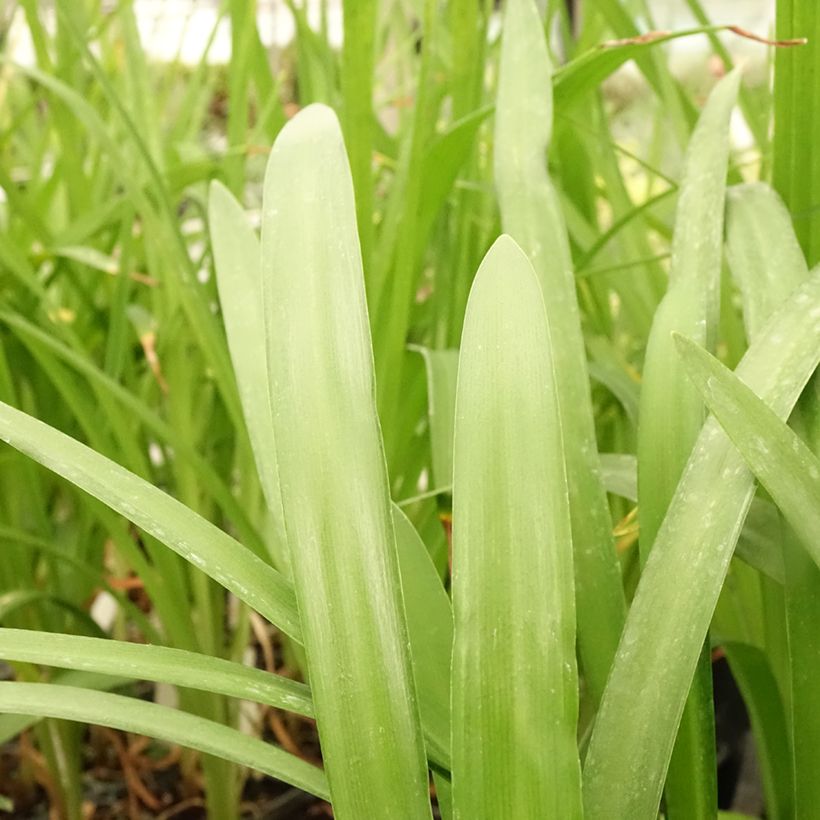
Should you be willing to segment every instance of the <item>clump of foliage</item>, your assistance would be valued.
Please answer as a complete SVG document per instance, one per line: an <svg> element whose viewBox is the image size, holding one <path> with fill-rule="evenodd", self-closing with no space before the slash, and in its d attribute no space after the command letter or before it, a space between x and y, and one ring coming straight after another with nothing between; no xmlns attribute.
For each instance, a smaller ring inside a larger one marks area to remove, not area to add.
<svg viewBox="0 0 820 820"><path fill-rule="evenodd" d="M4 65L0 323L0 459L0 650L15 678L0 682L0 738L31 728L55 783L53 799L64 817L82 817L81 749L84 722L137 733L200 752L210 817L238 817L242 781L254 769L330 802L337 818L430 818L434 808L444 818L706 818L718 815L712 656L724 654L750 714L769 818L809 817L820 802L820 710L820 381L820 241L812 202L820 190L813 102L796 94L820 63L820 20L808 2L779 2L774 91L747 87L697 1L688 2L703 26L690 32L643 34L618 0L590 2L573 30L563 3L506 0L497 38L492 3L423 0L416 9L368 0L344 2L345 41L338 54L296 4L295 76L273 74L249 3L228 2L234 56L223 77L204 61L180 83L144 58L132 6L56 1L54 31L35 2L19 4L34 43L36 67ZM617 143L601 83L633 60L655 102L652 143L636 155ZM240 716L246 701L316 720L324 769L259 736ZM706 34L723 66L708 99L695 103L664 62L663 41ZM253 636L275 628L282 663L262 671L246 661ZM739 109L756 143L754 163L733 154L729 123ZM133 696L144 680L175 686L176 707ZM115 606L108 622L89 613L102 591Z"/></svg>

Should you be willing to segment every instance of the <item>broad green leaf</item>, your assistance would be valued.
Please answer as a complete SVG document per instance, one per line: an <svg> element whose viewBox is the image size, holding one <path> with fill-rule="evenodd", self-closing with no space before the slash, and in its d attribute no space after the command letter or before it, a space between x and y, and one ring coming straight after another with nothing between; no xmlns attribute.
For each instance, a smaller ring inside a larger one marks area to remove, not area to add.
<svg viewBox="0 0 820 820"><path fill-rule="evenodd" d="M262 234L263 283L274 427L282 499L317 722L336 816L430 818L425 760L409 652L383 448L374 397L373 363L350 172L338 123L330 108L312 104L286 124L273 147L265 179Z"/></svg>
<svg viewBox="0 0 820 820"><path fill-rule="evenodd" d="M450 601L424 543L410 521L399 508L393 505L393 515L409 639L412 653L421 718L425 731L428 756L443 768L450 769L450 669L453 639L453 617Z"/></svg>
<svg viewBox="0 0 820 820"><path fill-rule="evenodd" d="M9 682L0 682L0 712L56 718L93 724L144 735L191 748L262 772L324 799L328 797L327 784L321 770L283 750L218 723L175 709L116 694L56 684Z"/></svg>
<svg viewBox="0 0 820 820"><path fill-rule="evenodd" d="M265 322L262 307L262 289L259 240L245 213L230 191L218 182L213 182L210 189L209 206L209 221L219 293L235 377L261 484L276 530L275 558L287 560L287 548L277 470L265 348Z"/></svg>
<svg viewBox="0 0 820 820"><path fill-rule="evenodd" d="M0 629L0 658L117 676L128 675L141 679L162 682L254 701L308 716L314 715L308 688L303 684L253 668L221 659L168 647L137 644L100 638L92 638L22 629Z"/></svg>
<svg viewBox="0 0 820 820"><path fill-rule="evenodd" d="M820 461L797 435L735 375L716 359L692 341L677 335L676 340L680 354L690 377L707 404L750 468L765 487L820 568ZM820 301L814 308L820 315Z"/></svg>
<svg viewBox="0 0 820 820"><path fill-rule="evenodd" d="M738 284L743 303L743 318L748 339L752 340L769 317L789 294L807 278L808 269L792 226L789 214L778 195L765 183L752 183L730 187L727 193L726 222L727 256L732 273Z"/></svg>
<svg viewBox="0 0 820 820"><path fill-rule="evenodd" d="M167 494L91 449L23 412L0 402L0 438L121 514L207 574L297 641L301 633L293 592L285 578L224 532Z"/></svg>
<svg viewBox="0 0 820 820"><path fill-rule="evenodd" d="M702 429L641 577L593 732L584 770L584 802L588 820L618 817L647 820L656 816L672 746L690 683L743 521L754 494L755 479L714 417L709 419ZM820 297L820 271L792 295L767 324L740 363L736 374L782 418L786 417L820 360L820 317L816 308Z"/></svg>
<svg viewBox="0 0 820 820"><path fill-rule="evenodd" d="M551 340L537 278L524 252L504 235L491 248L478 271L468 303L461 348L456 405L454 467L453 598L455 625L452 690L452 774L454 817L469 820L581 816L580 770L576 740L578 708L570 519Z"/></svg>
<svg viewBox="0 0 820 820"><path fill-rule="evenodd" d="M688 147L676 214L668 290L655 313L646 349L639 408L638 445L638 479L641 564L645 563L704 420L702 399L687 378L675 353L672 331L681 331L705 344L714 345L718 328L725 189L729 154L729 120L737 98L740 76L736 71L723 79L713 90L695 128ZM714 815L717 799L714 723L710 660L705 650L681 724L680 737L670 763L666 795L667 813L672 820L706 820Z"/></svg>
<svg viewBox="0 0 820 820"><path fill-rule="evenodd" d="M543 28L533 0L509 0L504 18L495 130L495 178L503 227L527 254L539 278L552 336L556 341L552 354L564 446L572 526L579 649L585 680L596 703L601 696L618 641L625 610L621 579L611 534L610 516L600 471L584 346L567 235L556 193L547 171L546 156L552 128L551 69Z"/></svg>

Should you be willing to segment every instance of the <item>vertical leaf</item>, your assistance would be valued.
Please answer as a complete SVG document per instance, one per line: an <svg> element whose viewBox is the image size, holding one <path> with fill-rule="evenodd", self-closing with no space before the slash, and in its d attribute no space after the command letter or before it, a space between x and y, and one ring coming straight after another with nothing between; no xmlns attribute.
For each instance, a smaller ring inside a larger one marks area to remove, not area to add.
<svg viewBox="0 0 820 820"><path fill-rule="evenodd" d="M337 818L388 817L430 818L426 769L409 654L383 448L375 403L373 365L351 177L340 128L333 112L323 105L310 105L286 125L273 146L265 179L262 236L263 291L268 333L268 359L281 494L316 716L335 811Z"/></svg>
<svg viewBox="0 0 820 820"><path fill-rule="evenodd" d="M620 574L612 541L610 515L600 473L584 346L567 236L556 194L546 169L546 155L552 130L551 68L541 20L532 0L509 0L504 19L495 133L495 176L503 227L527 254L539 278L551 333L557 343L552 353L564 446L571 513L580 654L587 685L594 699L599 701L616 648L625 610Z"/></svg>
<svg viewBox="0 0 820 820"><path fill-rule="evenodd" d="M576 741L578 701L574 643L574 607L569 509L550 335L537 278L522 250L506 235L492 246L476 275L465 319L457 387L454 465L454 571L453 734L452 765L454 816L466 820L541 817L580 818L580 771Z"/></svg>
<svg viewBox="0 0 820 820"><path fill-rule="evenodd" d="M729 119L737 97L740 75L733 71L715 87L699 119L689 144L676 216L669 287L655 315L647 344L640 401L638 439L638 476L641 560L645 563L703 421L703 404L676 355L671 332L680 331L705 344L714 345L717 332L723 236L723 215L729 148ZM667 789L667 811L672 819L693 820L714 816L717 799L714 718L712 701L711 668L708 650L704 650L680 729L680 738L671 759Z"/></svg>
<svg viewBox="0 0 820 820"><path fill-rule="evenodd" d="M259 240L241 206L226 187L215 181L210 187L209 208L209 221L219 293L229 348L243 412L263 492L274 523L277 542L274 546L274 558L288 560L276 463L267 369L265 355L265 326L262 305L262 288Z"/></svg>

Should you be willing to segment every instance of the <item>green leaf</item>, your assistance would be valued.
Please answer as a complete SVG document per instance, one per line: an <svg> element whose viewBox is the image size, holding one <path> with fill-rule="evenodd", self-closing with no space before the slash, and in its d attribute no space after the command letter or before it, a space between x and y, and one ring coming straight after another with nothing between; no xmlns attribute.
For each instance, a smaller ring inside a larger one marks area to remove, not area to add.
<svg viewBox="0 0 820 820"><path fill-rule="evenodd" d="M399 508L393 505L393 514L405 609L421 717L425 733L428 756L442 767L450 769L450 670L453 641L453 617L450 601L424 543L410 521Z"/></svg>
<svg viewBox="0 0 820 820"><path fill-rule="evenodd" d="M819 567L820 563L820 462L803 441L745 384L721 363L692 341L678 335L675 340L690 377L707 404L750 468L765 487ZM814 308L820 315L820 301Z"/></svg>
<svg viewBox="0 0 820 820"><path fill-rule="evenodd" d="M618 454L602 453L600 456L602 480L608 492L622 497L637 503L637 458L631 454Z"/></svg>
<svg viewBox="0 0 820 820"><path fill-rule="evenodd" d="M306 107L283 128L271 152L265 180L262 237L263 283L273 413L281 493L318 727L337 818L430 817L424 749L412 676L383 446L375 407L373 363L351 179L340 128L333 112L322 104Z"/></svg>
<svg viewBox="0 0 820 820"><path fill-rule="evenodd" d="M325 799L328 794L326 781L321 770L283 750L218 723L171 708L120 695L55 684L10 682L0 682L0 712L56 718L94 724L144 735L177 744L228 760L264 773Z"/></svg>
<svg viewBox="0 0 820 820"><path fill-rule="evenodd" d="M468 303L460 356L456 408L454 467L453 596L454 609L452 778L454 818L515 818L541 816L568 818L581 817L580 770L576 740L578 705L570 518L550 335L537 278L523 251L506 235L492 246L478 271Z"/></svg>
<svg viewBox="0 0 820 820"><path fill-rule="evenodd" d="M431 446L433 486L439 488L450 487L452 483L453 428L457 369L458 365L458 350L434 350L419 346L410 346L410 349L420 354L424 360L427 382L427 399Z"/></svg>
<svg viewBox="0 0 820 820"><path fill-rule="evenodd" d="M702 429L641 577L593 732L584 770L584 798L587 819L626 817L636 820L649 820L656 815L673 742L693 674L742 524L754 493L754 478L717 421L711 417ZM820 294L819 271L774 315L744 357L736 373L782 418L786 417L820 360L820 316L816 310Z"/></svg>
<svg viewBox="0 0 820 820"><path fill-rule="evenodd" d="M93 691L109 691L115 689L122 688L134 683L133 679L114 677L85 672L68 671L56 673L50 681L54 684L71 686ZM15 714L0 714L0 743L4 744L22 732L40 722L43 718L36 715Z"/></svg>
<svg viewBox="0 0 820 820"><path fill-rule="evenodd" d="M224 532L167 494L91 449L23 412L0 402L0 438L117 511L200 569L296 640L301 634L293 592L285 578Z"/></svg>
<svg viewBox="0 0 820 820"><path fill-rule="evenodd" d="M425 153L420 172L422 183L419 205L420 223L418 229L418 247L421 252L426 245L432 226L448 195L452 190L458 174L468 157L479 128L492 112L492 106L484 106L452 124L446 132L437 136Z"/></svg>
<svg viewBox="0 0 820 820"><path fill-rule="evenodd" d="M766 816L776 820L785 820L792 816L792 781L790 761L789 735L781 696L765 653L756 647L742 643L728 642L724 647L733 676L739 687L748 711L756 743L767 807Z"/></svg>
<svg viewBox="0 0 820 820"><path fill-rule="evenodd" d="M620 574L612 539L609 509L601 480L586 359L568 242L559 203L547 171L546 156L552 130L551 67L540 17L532 0L510 0L505 10L495 128L495 177L503 228L526 252L540 281L551 334L558 343L552 351L561 425L563 432L572 525L579 648L586 683L595 702L601 697L626 613Z"/></svg>
<svg viewBox="0 0 820 820"><path fill-rule="evenodd" d="M743 302L743 318L748 339L753 340L766 321L788 295L807 278L808 269L793 229L789 213L774 190L764 183L752 183L730 187L727 193L726 222L727 256L732 273L738 284Z"/></svg>
<svg viewBox="0 0 820 820"><path fill-rule="evenodd" d="M740 75L735 71L720 81L711 93L689 143L676 214L668 290L654 316L646 350L640 400L638 439L638 478L641 563L646 561L702 424L704 415L701 398L691 385L675 355L671 331L682 331L712 346L717 336L723 236L723 209L729 153L729 121L737 97ZM705 650L680 727L680 738L672 755L667 786L667 813L672 820L705 820L714 816L717 798L713 703L709 654Z"/></svg>
<svg viewBox="0 0 820 820"><path fill-rule="evenodd" d="M128 675L145 680L157 681L259 702L307 716L314 715L308 688L303 684L247 666L187 651L159 646L136 644L108 639L84 637L32 630L0 628L0 658L117 676Z"/></svg>
<svg viewBox="0 0 820 820"><path fill-rule="evenodd" d="M219 293L231 357L244 417L250 438L262 488L276 528L275 556L287 560L287 548L277 470L267 367L265 356L265 321L262 306L262 285L259 241L241 206L226 187L214 181L210 186L209 207L209 221Z"/></svg>

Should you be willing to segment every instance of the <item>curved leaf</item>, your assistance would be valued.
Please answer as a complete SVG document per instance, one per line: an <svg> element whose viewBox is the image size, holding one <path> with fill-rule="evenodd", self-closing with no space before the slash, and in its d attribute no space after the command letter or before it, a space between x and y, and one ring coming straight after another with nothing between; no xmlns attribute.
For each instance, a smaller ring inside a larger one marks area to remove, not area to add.
<svg viewBox="0 0 820 820"><path fill-rule="evenodd" d="M56 684L9 682L0 682L0 712L56 718L94 724L145 735L191 748L262 772L327 800L328 794L326 782L321 770L283 750L218 723L171 708L120 695Z"/></svg>
<svg viewBox="0 0 820 820"><path fill-rule="evenodd" d="M309 691L305 684L236 663L187 651L160 646L136 644L108 639L83 637L30 630L0 628L0 658L84 671L162 682L254 701L308 716L314 715Z"/></svg>
<svg viewBox="0 0 820 820"><path fill-rule="evenodd" d="M286 579L227 534L173 498L114 462L40 421L0 401L0 438L101 501L130 520L200 569L296 640L300 638L299 619L292 590Z"/></svg>

